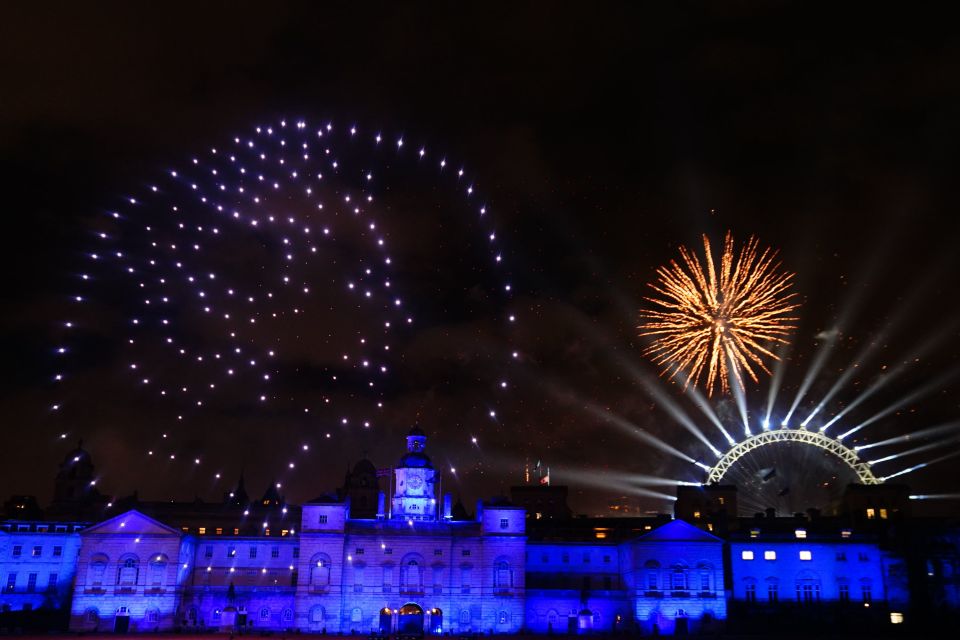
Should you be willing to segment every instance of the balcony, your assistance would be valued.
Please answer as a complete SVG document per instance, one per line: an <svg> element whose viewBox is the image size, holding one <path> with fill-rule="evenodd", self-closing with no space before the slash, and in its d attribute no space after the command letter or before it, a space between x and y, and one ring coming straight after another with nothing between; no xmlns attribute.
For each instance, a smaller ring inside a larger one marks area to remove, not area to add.
<svg viewBox="0 0 960 640"><path fill-rule="evenodd" d="M509 587L495 587L493 591L495 596L504 597L509 597L514 595L514 590Z"/></svg>
<svg viewBox="0 0 960 640"><path fill-rule="evenodd" d="M106 593L106 589L101 586L91 586L93 587L88 587L83 590L84 594L93 595L102 595Z"/></svg>
<svg viewBox="0 0 960 640"><path fill-rule="evenodd" d="M158 596L166 593L166 589L162 587L158 586L154 586L145 589L144 594L148 596Z"/></svg>
<svg viewBox="0 0 960 640"><path fill-rule="evenodd" d="M418 585L407 585L400 588L400 595L406 595L421 596L425 594L423 587Z"/></svg>
<svg viewBox="0 0 960 640"><path fill-rule="evenodd" d="M659 590L650 590L643 592L643 596L647 598L663 598L664 596L663 592Z"/></svg>
<svg viewBox="0 0 960 640"><path fill-rule="evenodd" d="M132 585L125 585L121 586L117 586L115 590L115 594L134 594L136 591L136 587Z"/></svg>
<svg viewBox="0 0 960 640"><path fill-rule="evenodd" d="M330 593L330 585L310 585L307 591L311 594L318 594L322 595Z"/></svg>

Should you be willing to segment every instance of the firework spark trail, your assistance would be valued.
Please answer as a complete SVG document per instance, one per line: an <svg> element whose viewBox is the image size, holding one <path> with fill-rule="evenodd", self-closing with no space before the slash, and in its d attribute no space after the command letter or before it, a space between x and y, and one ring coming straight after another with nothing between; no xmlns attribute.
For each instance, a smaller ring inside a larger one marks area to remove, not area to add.
<svg viewBox="0 0 960 640"><path fill-rule="evenodd" d="M694 252L680 246L682 265L675 260L657 270L658 281L649 285L659 296L644 298L663 310L647 309L641 311L640 335L653 339L645 352L672 380L681 372L686 373L685 389L691 382L697 387L705 376L704 388L711 397L717 385L725 394L730 391L729 377L743 390L743 372L758 383L758 370L771 373L763 358L778 359L765 345L772 342L785 343L786 337L795 327L796 318L788 315L800 305L794 301L796 293L788 293L794 274L781 271L776 252L770 248L758 251L759 240L752 236L737 254L732 235L728 232L725 238L719 268L715 265L709 238L703 235L704 263Z"/></svg>

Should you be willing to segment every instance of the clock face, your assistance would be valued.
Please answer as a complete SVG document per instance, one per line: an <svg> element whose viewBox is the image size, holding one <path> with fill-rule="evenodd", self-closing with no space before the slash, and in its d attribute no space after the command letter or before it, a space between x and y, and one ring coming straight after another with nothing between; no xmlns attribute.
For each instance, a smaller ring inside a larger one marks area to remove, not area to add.
<svg viewBox="0 0 960 640"><path fill-rule="evenodd" d="M413 489L418 489L423 485L423 481L421 477L417 475L412 475L407 481L409 487Z"/></svg>

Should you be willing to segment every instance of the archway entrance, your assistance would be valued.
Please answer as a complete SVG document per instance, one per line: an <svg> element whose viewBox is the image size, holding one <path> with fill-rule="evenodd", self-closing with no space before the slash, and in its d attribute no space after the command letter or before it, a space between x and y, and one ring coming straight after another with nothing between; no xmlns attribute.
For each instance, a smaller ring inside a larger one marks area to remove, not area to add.
<svg viewBox="0 0 960 640"><path fill-rule="evenodd" d="M577 632L581 634L589 633L592 629L593 615L591 611L587 609L583 609L579 611L577 619Z"/></svg>
<svg viewBox="0 0 960 640"><path fill-rule="evenodd" d="M114 632L118 634L124 634L128 632L130 619L127 607L121 607L116 611L115 619Z"/></svg>
<svg viewBox="0 0 960 640"><path fill-rule="evenodd" d="M392 610L388 607L381 609L379 615L379 635L389 635L392 630Z"/></svg>
<svg viewBox="0 0 960 640"><path fill-rule="evenodd" d="M408 636L422 637L424 633L424 610L418 605L413 603L409 603L402 606L399 610L397 632L401 636Z"/></svg>
<svg viewBox="0 0 960 640"><path fill-rule="evenodd" d="M429 630L431 634L438 635L442 635L443 631L442 626L442 621L443 617L442 610L438 608L429 609L430 618L429 616Z"/></svg>

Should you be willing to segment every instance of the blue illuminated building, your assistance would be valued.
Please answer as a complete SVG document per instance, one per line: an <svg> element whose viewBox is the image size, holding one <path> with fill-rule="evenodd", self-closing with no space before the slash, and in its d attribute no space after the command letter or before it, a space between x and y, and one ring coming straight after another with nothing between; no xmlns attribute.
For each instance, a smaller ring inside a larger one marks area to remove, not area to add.
<svg viewBox="0 0 960 640"><path fill-rule="evenodd" d="M957 611L959 540L955 524L941 520L936 528L905 517L901 501L854 488L851 511L839 516L759 514L753 518L738 518L733 487L679 488L676 516L645 517L573 517L565 503L565 487L527 485L515 488L512 503L505 498L477 502L474 513L438 492L441 477L427 453L427 436L416 427L406 436L406 451L389 472L363 459L348 472L342 488L298 506L287 504L275 483L258 499L249 497L243 479L218 502L142 502L137 496L110 498L98 492L91 457L81 446L67 454L58 473L53 503L42 511L29 496L15 496L4 505L6 518L0 525L1 628L22 628L41 611L48 626L80 631L247 630L315 633L550 634L623 632L668 635L776 625L802 626L816 623L885 625Z"/></svg>

